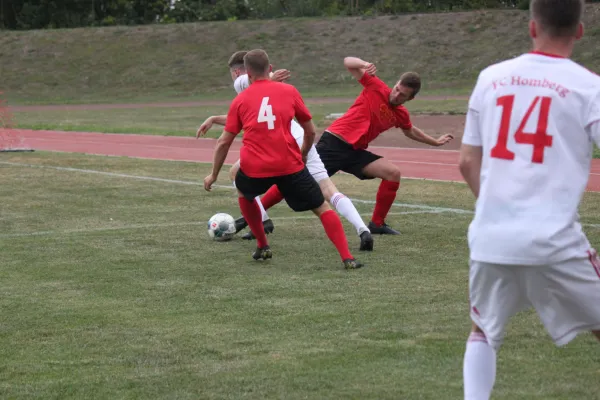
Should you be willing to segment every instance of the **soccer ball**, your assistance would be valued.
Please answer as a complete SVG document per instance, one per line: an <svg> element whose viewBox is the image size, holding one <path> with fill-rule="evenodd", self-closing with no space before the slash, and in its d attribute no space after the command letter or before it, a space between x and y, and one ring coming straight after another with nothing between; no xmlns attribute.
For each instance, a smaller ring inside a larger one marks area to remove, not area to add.
<svg viewBox="0 0 600 400"><path fill-rule="evenodd" d="M217 213L210 218L208 222L208 234L213 240L221 242L231 240L236 233L235 222L234 218L230 215L225 213Z"/></svg>

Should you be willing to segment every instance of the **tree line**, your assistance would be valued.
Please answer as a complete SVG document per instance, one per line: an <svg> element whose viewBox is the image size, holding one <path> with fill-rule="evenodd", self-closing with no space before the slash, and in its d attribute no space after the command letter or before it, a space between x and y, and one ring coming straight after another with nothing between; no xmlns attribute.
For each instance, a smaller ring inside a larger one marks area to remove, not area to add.
<svg viewBox="0 0 600 400"><path fill-rule="evenodd" d="M93 26L132 25L159 23L169 23L249 19L264 19L290 17L349 16L356 15L379 15L418 12L437 12L467 10L487 8L509 8L528 9L529 0L0 0L0 29L18 30L67 28Z"/></svg>

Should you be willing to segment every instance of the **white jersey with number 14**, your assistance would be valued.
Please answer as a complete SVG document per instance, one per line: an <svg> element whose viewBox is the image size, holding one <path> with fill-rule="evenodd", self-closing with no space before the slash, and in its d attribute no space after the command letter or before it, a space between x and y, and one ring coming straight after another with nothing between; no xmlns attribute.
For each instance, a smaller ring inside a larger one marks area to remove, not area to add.
<svg viewBox="0 0 600 400"><path fill-rule="evenodd" d="M541 53L529 53L491 66L481 72L470 100L463 140L464 144L482 147L483 154L479 197L476 204L475 216L469 227L469 244L472 260L501 264L542 265L558 262L576 257L585 257L590 246L579 222L578 207L588 181L594 142L600 144L600 77L571 60Z"/></svg>

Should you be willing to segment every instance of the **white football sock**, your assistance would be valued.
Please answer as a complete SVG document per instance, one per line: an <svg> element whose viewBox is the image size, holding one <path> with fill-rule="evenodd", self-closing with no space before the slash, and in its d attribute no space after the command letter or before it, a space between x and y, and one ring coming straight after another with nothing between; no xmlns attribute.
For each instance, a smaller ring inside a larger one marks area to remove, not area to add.
<svg viewBox="0 0 600 400"><path fill-rule="evenodd" d="M260 209L262 217L262 220L263 222L269 219L268 215L265 210L260 199L260 196L256 196L255 199Z"/></svg>
<svg viewBox="0 0 600 400"><path fill-rule="evenodd" d="M488 343L484 334L480 333L472 332L467 342L464 357L463 369L464 391L464 400L489 400L494 385L496 372L496 352Z"/></svg>
<svg viewBox="0 0 600 400"><path fill-rule="evenodd" d="M357 231L358 235L359 235L365 231L369 231L369 230L363 221L360 215L354 206L350 199L349 199L341 193L337 192L331 196L330 202L337 211L354 226Z"/></svg>

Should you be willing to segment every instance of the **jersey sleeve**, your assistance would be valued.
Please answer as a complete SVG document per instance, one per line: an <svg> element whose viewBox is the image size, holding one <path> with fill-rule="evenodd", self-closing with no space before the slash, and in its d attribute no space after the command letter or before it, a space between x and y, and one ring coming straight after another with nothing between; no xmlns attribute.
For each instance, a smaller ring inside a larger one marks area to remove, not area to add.
<svg viewBox="0 0 600 400"><path fill-rule="evenodd" d="M238 95L239 94L244 90L249 87L250 84L249 79L247 74L243 74L236 78L234 82L234 88Z"/></svg>
<svg viewBox="0 0 600 400"><path fill-rule="evenodd" d="M588 114L585 122L585 126L591 138L596 145L600 147L600 90L592 99L590 103Z"/></svg>
<svg viewBox="0 0 600 400"><path fill-rule="evenodd" d="M298 121L300 123L306 122L312 119L312 116L306 106L301 95L298 90L294 87L294 100L295 98L294 105L295 117Z"/></svg>
<svg viewBox="0 0 600 400"><path fill-rule="evenodd" d="M461 143L472 146L482 146L479 118L480 110L479 112L480 98L481 96L479 87L480 87L480 77L471 95L469 100L464 132Z"/></svg>
<svg viewBox="0 0 600 400"><path fill-rule="evenodd" d="M376 76L372 76L365 72L362 77L358 82L366 89L377 89L386 88L387 90L387 85L379 78Z"/></svg>
<svg viewBox="0 0 600 400"><path fill-rule="evenodd" d="M396 111L397 121L395 125L395 126L404 130L409 130L413 127L408 110L405 107L401 106L396 109Z"/></svg>
<svg viewBox="0 0 600 400"><path fill-rule="evenodd" d="M227 116L226 123L224 129L227 132L238 135L243 128L243 124L239 110L240 103L237 97L232 103L229 109Z"/></svg>

